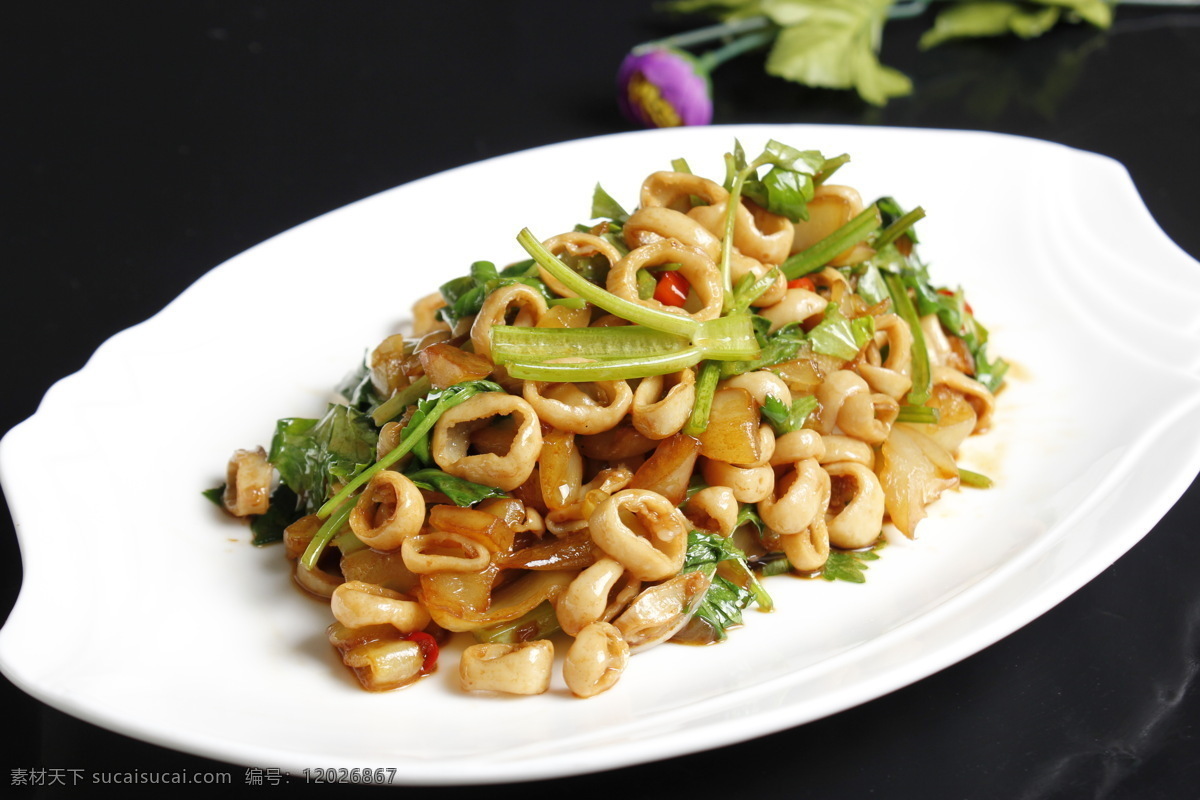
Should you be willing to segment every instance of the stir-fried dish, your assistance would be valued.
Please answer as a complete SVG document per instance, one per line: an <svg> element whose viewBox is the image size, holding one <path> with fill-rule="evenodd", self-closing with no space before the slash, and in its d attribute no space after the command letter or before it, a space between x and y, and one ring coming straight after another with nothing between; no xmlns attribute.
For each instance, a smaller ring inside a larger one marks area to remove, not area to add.
<svg viewBox="0 0 1200 800"><path fill-rule="evenodd" d="M697 176L681 159L646 177L632 213L597 185L589 221L544 239L524 229L516 236L529 258L500 268L483 260L414 305L408 331L385 338L345 380L322 417L279 419L269 449L238 450L228 463L226 485L207 493L234 516L249 518L257 545L281 540L299 585L330 602L329 642L367 690L408 686L434 670L448 640L461 637L460 684L467 691L537 694L548 690L556 669L573 695L593 697L616 684L632 655L665 642L711 643L724 640L749 608L773 609L763 578L783 574L861 581L889 526L909 537L943 491L991 482L957 463L963 441L988 429L1007 365L987 355L987 335L960 290L936 286L918 255L914 225L925 213L884 196L866 204L855 189L831 179L849 160L771 142L752 161L736 143L720 181Z"/></svg>

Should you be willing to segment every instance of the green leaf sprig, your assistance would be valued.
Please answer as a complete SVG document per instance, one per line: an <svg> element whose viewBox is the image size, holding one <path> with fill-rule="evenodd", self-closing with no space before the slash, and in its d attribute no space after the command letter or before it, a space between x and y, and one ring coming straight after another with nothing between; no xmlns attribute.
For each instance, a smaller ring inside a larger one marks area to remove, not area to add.
<svg viewBox="0 0 1200 800"><path fill-rule="evenodd" d="M712 582L695 615L709 624L718 641L727 639L727 628L742 624L742 611L756 603L764 612L773 609L773 601L747 563L745 554L728 538L692 530L689 536L684 566L681 572L704 571L712 577Z"/></svg>
<svg viewBox="0 0 1200 800"><path fill-rule="evenodd" d="M507 285L520 283L537 289L548 302L555 297L540 279L537 270L532 261L526 260L498 270L493 262L477 261L472 264L468 274L452 280L442 285L439 290L447 304L437 311L441 319L453 327L460 320L478 314L486 297L497 289Z"/></svg>

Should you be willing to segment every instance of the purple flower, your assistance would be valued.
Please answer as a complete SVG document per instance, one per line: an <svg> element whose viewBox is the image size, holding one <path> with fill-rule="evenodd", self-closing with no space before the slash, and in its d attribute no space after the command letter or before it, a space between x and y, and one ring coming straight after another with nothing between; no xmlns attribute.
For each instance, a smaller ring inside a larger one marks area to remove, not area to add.
<svg viewBox="0 0 1200 800"><path fill-rule="evenodd" d="M618 100L622 113L629 119L645 127L671 127L687 125L704 125L711 122L713 114L710 81L706 70L688 53L668 47L657 47L652 49L632 51L623 61L618 71Z"/></svg>

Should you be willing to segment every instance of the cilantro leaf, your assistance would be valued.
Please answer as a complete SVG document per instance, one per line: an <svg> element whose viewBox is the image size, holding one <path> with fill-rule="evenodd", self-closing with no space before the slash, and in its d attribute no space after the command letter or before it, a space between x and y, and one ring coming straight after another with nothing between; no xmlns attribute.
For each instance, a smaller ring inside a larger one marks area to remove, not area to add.
<svg viewBox="0 0 1200 800"><path fill-rule="evenodd" d="M775 167L755 186L747 186L744 190L744 194L772 213L784 216L794 222L808 220L807 204L813 198L815 189L812 175Z"/></svg>
<svg viewBox="0 0 1200 800"><path fill-rule="evenodd" d="M767 610L773 607L772 600L747 564L745 554L729 539L718 535L692 531L689 536L683 572L702 570L712 575L712 582L695 614L709 625L718 641L728 638L727 629L742 624L742 611L754 603Z"/></svg>
<svg viewBox="0 0 1200 800"><path fill-rule="evenodd" d="M728 629L743 624L742 611L748 606L752 599L751 593L720 575L714 575L704 598L695 612L695 616L705 621L714 633L718 641L728 638Z"/></svg>
<svg viewBox="0 0 1200 800"><path fill-rule="evenodd" d="M830 550L828 559L821 570L821 577L828 581L840 580L853 583L865 583L864 571L869 568L866 562L878 560L880 556L876 553L881 544L869 550L857 551Z"/></svg>

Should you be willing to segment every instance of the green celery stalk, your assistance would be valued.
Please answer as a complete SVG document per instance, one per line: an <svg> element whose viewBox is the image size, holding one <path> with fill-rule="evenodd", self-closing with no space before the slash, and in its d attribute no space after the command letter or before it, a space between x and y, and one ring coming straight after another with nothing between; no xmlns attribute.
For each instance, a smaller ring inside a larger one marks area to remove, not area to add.
<svg viewBox="0 0 1200 800"><path fill-rule="evenodd" d="M880 233L872 244L878 250L891 243L902 235L918 221L925 217L926 213L922 207L917 207L896 220Z"/></svg>
<svg viewBox="0 0 1200 800"><path fill-rule="evenodd" d="M872 205L825 238L806 249L789 257L780 267L786 277L790 280L819 270L840 253L849 248L866 240L880 225L878 209Z"/></svg>
<svg viewBox="0 0 1200 800"><path fill-rule="evenodd" d="M991 488L994 482L988 477L982 474L965 469L959 468L959 477L962 485L975 488Z"/></svg>
<svg viewBox="0 0 1200 800"><path fill-rule="evenodd" d="M897 313L909 325L913 338L911 350L912 354L912 388L907 397L908 404L914 406L923 406L930 398L932 391L932 378L928 352L919 316L899 275L893 274L884 274L884 280Z"/></svg>
<svg viewBox="0 0 1200 800"><path fill-rule="evenodd" d="M547 638L560 630L555 609L551 602L545 601L515 620L474 630L472 634L477 642L490 642L514 644L541 638Z"/></svg>
<svg viewBox="0 0 1200 800"><path fill-rule="evenodd" d="M717 385L721 375L720 365L710 361L703 364L697 377L695 389L695 399L692 413L682 432L690 436L698 436L706 430Z"/></svg>
<svg viewBox="0 0 1200 800"><path fill-rule="evenodd" d="M312 571L329 541L344 527L355 504L348 500L332 511L310 541L300 559L303 566Z"/></svg>
<svg viewBox="0 0 1200 800"><path fill-rule="evenodd" d="M747 177L757 171L759 164L754 162L735 175L726 205L726 209L722 242L720 269L724 294L723 311L728 312L733 308L734 298L732 279L732 245L736 223L736 212L741 203L741 195Z"/></svg>
<svg viewBox="0 0 1200 800"><path fill-rule="evenodd" d="M550 352L554 358L582 357L591 359L640 357L645 355L686 348L691 344L690 340L674 334L666 333L639 325L596 328L540 328L516 326L496 326L492 328L491 341L493 359L498 363L509 363L534 357L543 358Z"/></svg>
<svg viewBox="0 0 1200 800"><path fill-rule="evenodd" d="M896 422L923 424L936 424L939 420L939 414L938 409L927 406L906 405L901 405Z"/></svg>
<svg viewBox="0 0 1200 800"><path fill-rule="evenodd" d="M406 408L428 393L433 388L428 376L422 376L407 387L397 392L377 407L372 413L372 419L376 426L380 426L396 417Z"/></svg>
<svg viewBox="0 0 1200 800"><path fill-rule="evenodd" d="M609 358L592 361L558 361L554 359L502 362L511 377L522 380L532 380L554 382L582 382L631 379L672 373L695 365L705 358L703 349L693 346L681 351L647 355L633 358Z"/></svg>

